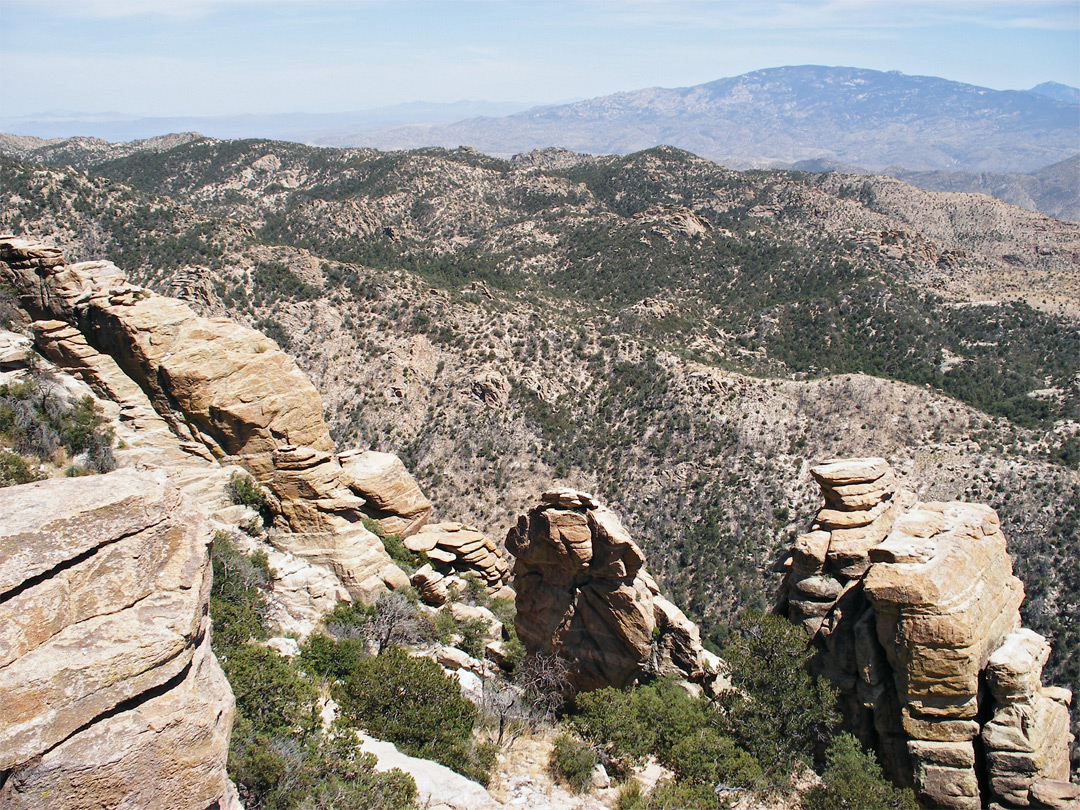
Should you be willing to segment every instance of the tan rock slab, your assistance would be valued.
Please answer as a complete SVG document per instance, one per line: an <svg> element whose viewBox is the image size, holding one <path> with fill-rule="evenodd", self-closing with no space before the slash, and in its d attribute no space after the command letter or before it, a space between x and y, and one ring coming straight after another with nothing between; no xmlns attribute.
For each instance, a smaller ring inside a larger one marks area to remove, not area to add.
<svg viewBox="0 0 1080 810"><path fill-rule="evenodd" d="M814 466L810 470L812 476L824 487L831 487L841 485L861 484L876 481L884 476L891 469L885 459L877 457L865 458L833 459Z"/></svg>

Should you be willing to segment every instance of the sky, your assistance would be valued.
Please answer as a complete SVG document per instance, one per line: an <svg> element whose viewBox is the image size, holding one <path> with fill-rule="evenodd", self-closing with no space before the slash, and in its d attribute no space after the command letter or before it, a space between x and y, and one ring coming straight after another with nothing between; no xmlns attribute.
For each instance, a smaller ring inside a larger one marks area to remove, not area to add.
<svg viewBox="0 0 1080 810"><path fill-rule="evenodd" d="M838 65L936 76L998 89L1025 89L1048 80L1080 87L1080 0L594 0L0 0L0 108L5 119L48 111L121 112L138 116L213 116L246 113L339 113L415 101L444 102L471 100L552 103L641 88L690 86L763 68L805 64Z"/></svg>

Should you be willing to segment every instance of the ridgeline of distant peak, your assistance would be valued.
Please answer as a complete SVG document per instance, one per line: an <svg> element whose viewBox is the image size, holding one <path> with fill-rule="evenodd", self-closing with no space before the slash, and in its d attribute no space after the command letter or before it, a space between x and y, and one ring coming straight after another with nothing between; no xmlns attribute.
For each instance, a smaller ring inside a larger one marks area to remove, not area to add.
<svg viewBox="0 0 1080 810"><path fill-rule="evenodd" d="M1080 107L1068 98L1068 86L1042 85L1032 91L999 91L934 77L843 67L795 66L766 69L685 88L652 88L609 95L570 104L538 107L506 117L469 119L450 126L401 127L318 139L322 144L390 149L467 144L491 154L509 155L555 144L584 152L625 154L667 143L734 167L769 166L821 159L861 166L876 172L892 166L921 171L1026 172L1063 160L1076 153Z"/></svg>

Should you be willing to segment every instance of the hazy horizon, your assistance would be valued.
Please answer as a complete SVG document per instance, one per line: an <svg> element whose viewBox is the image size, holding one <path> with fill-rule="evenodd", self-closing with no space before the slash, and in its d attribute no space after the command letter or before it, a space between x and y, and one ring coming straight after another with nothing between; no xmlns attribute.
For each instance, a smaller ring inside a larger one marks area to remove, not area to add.
<svg viewBox="0 0 1080 810"><path fill-rule="evenodd" d="M1080 87L1080 6L1072 0L701 0L582 0L310 0L84 0L77 5L59 0L0 0L0 100L6 120L64 111L155 118L344 114L420 104L458 104L467 99L526 107L654 87L687 87L770 67L811 64L885 70L939 77L995 89L1028 89L1047 80Z"/></svg>

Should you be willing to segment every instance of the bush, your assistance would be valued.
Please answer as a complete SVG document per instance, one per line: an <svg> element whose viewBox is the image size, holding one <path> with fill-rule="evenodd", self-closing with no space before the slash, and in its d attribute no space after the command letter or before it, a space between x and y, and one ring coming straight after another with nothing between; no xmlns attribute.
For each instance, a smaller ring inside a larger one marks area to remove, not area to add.
<svg viewBox="0 0 1080 810"><path fill-rule="evenodd" d="M473 746L472 734L477 718L477 708L462 696L456 679L446 675L434 661L424 658L415 658L399 648L392 647L377 656L359 660L347 677L333 687L333 694L341 709L341 714L350 724L367 729L372 735L394 743L406 754L435 760L472 779L486 783L493 758L491 751Z"/></svg>
<svg viewBox="0 0 1080 810"><path fill-rule="evenodd" d="M34 468L31 464L21 457L7 451L0 450L0 487L4 487L32 482L44 479L45 475Z"/></svg>
<svg viewBox="0 0 1080 810"><path fill-rule="evenodd" d="M365 528L379 538L392 560L407 573L411 574L428 562L426 555L410 551L404 544L401 537L396 534L386 534L375 520L365 517L361 520Z"/></svg>
<svg viewBox="0 0 1080 810"><path fill-rule="evenodd" d="M852 735L843 732L833 740L826 754L826 766L822 779L823 784L810 789L803 798L803 810L916 810L917 806L914 794L910 789L901 789L894 786L882 777L881 768L873 755L864 751Z"/></svg>
<svg viewBox="0 0 1080 810"><path fill-rule="evenodd" d="M263 621L267 609L265 592L269 585L271 574L265 553L248 556L237 550L227 532L220 531L215 534L212 552L213 578L210 600L210 609L214 631L212 638L213 649L220 658L227 659L231 651L251 639L259 640L267 637Z"/></svg>
<svg viewBox="0 0 1080 810"><path fill-rule="evenodd" d="M267 508L266 498L262 488L253 477L239 472L233 472L225 488L226 495L234 504L247 506L263 514Z"/></svg>
<svg viewBox="0 0 1080 810"><path fill-rule="evenodd" d="M700 698L692 697L674 682L662 680L656 683L626 691L607 688L578 696L578 713L573 718L573 725L586 738L601 746L617 767L623 769L651 755L674 772L680 782L701 784L749 787L760 779L762 770L755 758L737 744L727 726L727 718Z"/></svg>
<svg viewBox="0 0 1080 810"><path fill-rule="evenodd" d="M741 613L722 656L731 669L733 689L720 694L718 703L736 740L757 759L766 775L777 781L784 781L800 762L811 763L816 745L826 741L830 730L838 721L835 690L822 679L810 676L805 667L809 654L805 631L780 617L751 611Z"/></svg>
<svg viewBox="0 0 1080 810"><path fill-rule="evenodd" d="M61 388L46 375L39 376L25 382L0 386L0 436L17 454L33 456L43 461L52 459L62 447L70 457L85 452L87 456L86 469L91 472L104 473L116 468L112 451L113 435L93 398L89 396L71 402Z"/></svg>
<svg viewBox="0 0 1080 810"><path fill-rule="evenodd" d="M551 757L551 764L556 773L577 793L585 792L590 786L592 774L598 760L596 752L588 745L563 732L555 739Z"/></svg>

